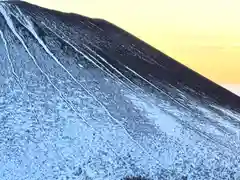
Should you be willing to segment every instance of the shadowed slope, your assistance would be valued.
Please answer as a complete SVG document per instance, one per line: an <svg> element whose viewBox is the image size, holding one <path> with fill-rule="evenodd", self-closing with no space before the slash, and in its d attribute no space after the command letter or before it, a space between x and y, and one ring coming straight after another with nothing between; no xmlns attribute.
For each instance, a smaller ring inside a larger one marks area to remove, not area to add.
<svg viewBox="0 0 240 180"><path fill-rule="evenodd" d="M128 66L149 80L153 77L157 80L161 81L165 80L168 83L179 88L189 88L197 92L208 96L221 105L239 109L240 99L239 97L213 82L183 65L151 46L116 26L103 20L97 19L93 19L75 14L69 13L65 13L39 8L41 7L20 2L14 2L27 11L33 11L44 13L50 13L65 23L71 25L76 26L76 28L82 28L80 24L85 24L84 28L89 30L89 34L85 34L86 36L94 41L101 39L105 42L97 45L99 49L109 56L115 56L115 59L120 59L121 63ZM111 43L111 48L106 45ZM141 59L147 60L145 62ZM119 51L124 53L118 53Z"/></svg>
<svg viewBox="0 0 240 180"><path fill-rule="evenodd" d="M232 179L238 176L240 168L240 142L239 138L240 122L239 108L240 98L184 66L133 36L106 21L84 17L79 15L62 13L45 9L24 2L0 2L0 66L2 70L0 76L0 110L1 124L0 139L2 143L0 150L0 166L5 168L0 170L0 179L123 179L127 177L146 177L152 179L180 179L185 176L191 179Z"/></svg>

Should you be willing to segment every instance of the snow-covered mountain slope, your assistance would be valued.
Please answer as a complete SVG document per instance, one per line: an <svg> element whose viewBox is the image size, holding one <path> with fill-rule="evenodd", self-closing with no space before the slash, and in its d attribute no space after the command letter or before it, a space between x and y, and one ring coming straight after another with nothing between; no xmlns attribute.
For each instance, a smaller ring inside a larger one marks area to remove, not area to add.
<svg viewBox="0 0 240 180"><path fill-rule="evenodd" d="M231 179L238 178L240 169L240 142L239 138L240 116L240 98L196 73L113 25L102 20L92 19L72 14L65 14L45 9L22 2L0 2L0 145L0 180L12 179L16 180L29 179L90 179L109 180L122 179L127 176L134 176L141 175L150 179Z"/></svg>

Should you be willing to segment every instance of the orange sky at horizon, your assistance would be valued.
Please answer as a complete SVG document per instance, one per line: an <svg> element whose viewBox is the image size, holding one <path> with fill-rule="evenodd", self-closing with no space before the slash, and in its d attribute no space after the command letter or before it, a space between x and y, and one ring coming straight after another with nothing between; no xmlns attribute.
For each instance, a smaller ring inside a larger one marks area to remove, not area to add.
<svg viewBox="0 0 240 180"><path fill-rule="evenodd" d="M236 0L184 0L180 1L174 0L147 0L149 1L125 0L118 1L110 0L44 0L25 0L28 2L52 9L68 12L72 12L91 17L102 18L117 25L131 33L184 64L214 81L220 84L240 84L240 13L239 9L240 5L240 1Z"/></svg>

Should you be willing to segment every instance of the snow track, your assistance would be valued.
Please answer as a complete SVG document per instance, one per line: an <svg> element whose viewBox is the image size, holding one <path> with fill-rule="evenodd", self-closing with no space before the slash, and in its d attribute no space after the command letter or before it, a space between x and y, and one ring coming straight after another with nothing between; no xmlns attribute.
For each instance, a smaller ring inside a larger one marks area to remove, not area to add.
<svg viewBox="0 0 240 180"><path fill-rule="evenodd" d="M18 5L0 2L0 55L1 59L0 66L5 67L0 74L0 110L0 126L0 166L5 165L0 171L0 179L96 179L103 180L122 179L128 175L141 175L154 179L204 179L236 179L240 170L240 158L238 157L240 145L240 112L225 108L213 101L208 97L202 96L203 100L183 88L167 82L169 78L162 82L153 76L150 71L146 71L134 64L139 59L146 67L148 63L155 67L164 76L175 71L170 71L166 62L156 59L155 55L147 54L139 46L137 42L121 39L121 33L112 39L113 29L109 31L109 36L105 39L104 31L111 25L98 23L94 20L80 18L79 23L69 21L69 17L23 3ZM111 44L113 49L108 52L107 47L111 49ZM102 45L106 39L106 46ZM126 57L130 59L120 59Z"/></svg>
<svg viewBox="0 0 240 180"><path fill-rule="evenodd" d="M64 69L71 78L81 87L100 105L106 112L111 118L113 120L122 128L123 128L130 139L137 144L139 148L140 148L148 154L160 164L158 165L161 165L157 158L153 156L147 150L134 139L133 138L124 127L120 121L113 117L107 108L88 90L66 69L60 62L50 51L43 42L38 36L34 30L34 29L30 21L26 19L25 18L25 22L27 22L27 25L21 24L25 26L25 28L29 30L37 40L39 43L49 55L53 59L55 60L60 67ZM39 65L36 62L36 60L29 51L23 41L20 37L19 35L17 36L23 45L30 56L34 61L39 70L43 73L48 80L51 85L57 90L62 97L63 97L61 92L57 88L51 81L47 74L43 72ZM8 24L11 24L11 26L8 26L14 28L12 24L13 23L8 21L10 21L9 17L7 20ZM16 31L14 29L13 31L15 35L16 35ZM76 112L71 105L70 104L71 109L72 109ZM3 13L5 16L6 19L6 13ZM66 102L68 101L64 99ZM89 57L88 60L90 59Z"/></svg>
<svg viewBox="0 0 240 180"><path fill-rule="evenodd" d="M9 53L7 42L2 31L0 29L0 35L4 43L8 59L11 66L12 73L16 79L16 80L19 84L22 89L22 86L19 79L20 79L17 74L16 75L15 69L13 65L12 60Z"/></svg>
<svg viewBox="0 0 240 180"><path fill-rule="evenodd" d="M64 97L62 93L52 82L47 74L41 69L33 55L30 52L23 40L20 36L16 31L12 22L8 16L6 14L5 10L0 7L0 11L4 16L5 17L10 29L12 30L12 31L22 44L28 54L34 62L34 63L41 72L46 78L48 81L54 88L59 94L60 96L67 105L79 116L81 120L85 123L96 132L101 135L101 132L96 130L96 129L89 124L74 108L68 100ZM38 37L35 33L33 29L31 30L39 42L44 48L49 55L63 68L64 68L65 72L66 70L70 76L73 77L57 59L47 48L44 44ZM5 40L2 32L0 30L0 34L5 44L6 45L6 40ZM111 148L111 145L108 145L110 149L114 152L116 156L120 156ZM14 71L13 69L14 76L18 77ZM129 164L123 159L122 159L125 164ZM10 60L9 53L8 55L8 56ZM7 45L6 47L8 53ZM104 139L103 136L102 139ZM12 62L11 65L12 67ZM28 30L30 30L29 28Z"/></svg>

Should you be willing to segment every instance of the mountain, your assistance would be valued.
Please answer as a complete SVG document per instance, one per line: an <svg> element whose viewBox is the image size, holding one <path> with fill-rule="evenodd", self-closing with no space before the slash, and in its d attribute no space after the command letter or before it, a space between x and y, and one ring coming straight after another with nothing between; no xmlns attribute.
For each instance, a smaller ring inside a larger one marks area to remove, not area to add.
<svg viewBox="0 0 240 180"><path fill-rule="evenodd" d="M1 180L10 179L95 179L129 179L135 176L151 179L230 179L239 178L240 166L240 143L239 139L240 115L240 97L223 88L121 29L110 23L100 19L94 19L74 14L67 14L39 7L28 3L18 1L0 2L0 143L0 174Z"/></svg>

